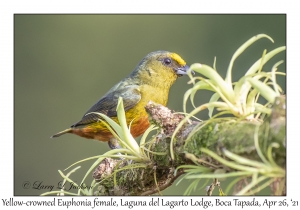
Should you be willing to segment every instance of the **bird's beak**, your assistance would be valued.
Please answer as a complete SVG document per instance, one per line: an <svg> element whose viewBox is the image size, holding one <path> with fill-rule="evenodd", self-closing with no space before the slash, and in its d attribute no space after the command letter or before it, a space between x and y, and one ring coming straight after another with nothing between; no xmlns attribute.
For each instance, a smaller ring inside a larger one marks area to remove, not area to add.
<svg viewBox="0 0 300 210"><path fill-rule="evenodd" d="M187 65L184 66L179 68L176 68L174 69L176 74L179 76L187 75L187 71L188 71L190 67ZM190 72L194 75L196 73L193 71Z"/></svg>

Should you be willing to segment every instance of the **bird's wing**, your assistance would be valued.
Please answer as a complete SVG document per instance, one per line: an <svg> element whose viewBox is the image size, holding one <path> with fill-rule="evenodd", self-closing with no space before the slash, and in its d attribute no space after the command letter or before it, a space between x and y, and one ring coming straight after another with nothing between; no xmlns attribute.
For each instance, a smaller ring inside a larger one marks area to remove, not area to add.
<svg viewBox="0 0 300 210"><path fill-rule="evenodd" d="M87 114L93 112L98 112L107 115L108 117L112 117L117 116L117 112L116 110L118 102L118 98L121 97L123 98L123 102L125 111L133 107L140 101L141 97L141 95L137 85L130 85L118 90L115 90L107 94L103 97L94 105L89 109L80 121L71 126L72 127L77 127L82 125L86 125L91 123L99 121L99 119L101 119L99 115L95 114Z"/></svg>

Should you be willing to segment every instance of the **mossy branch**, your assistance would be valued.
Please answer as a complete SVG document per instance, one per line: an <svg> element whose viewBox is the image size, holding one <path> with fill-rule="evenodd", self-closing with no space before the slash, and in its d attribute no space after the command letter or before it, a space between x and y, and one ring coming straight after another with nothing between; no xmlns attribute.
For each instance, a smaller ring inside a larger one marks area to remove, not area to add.
<svg viewBox="0 0 300 210"><path fill-rule="evenodd" d="M257 164L256 168L261 169L261 173L265 173L262 167L263 163L275 164L285 171L286 165L286 105L285 96L277 97L273 105L271 115L266 118L264 122L244 120L233 118L222 118L200 122L193 121L189 123L185 123L177 134L173 146L175 157L172 161L170 154L170 140L176 127L185 116L173 112L164 106L150 102L146 107L151 123L161 128L160 132L156 135L154 143L149 147L150 161L147 165L129 162L126 160L122 160L106 158L100 164L94 172L93 176L99 185L94 195L149 195L157 193L170 186L181 175L187 172L185 168L179 166L190 165L204 165L210 172L222 171L226 174L232 172L239 173L238 169L224 164L218 159L212 157L208 151L224 158L224 161L239 157L239 161L246 165ZM274 176L274 181L271 185L272 194L285 194L285 185L277 184L286 177L278 177L275 170L270 176ZM244 173L246 178L253 174ZM272 160L264 160L264 157L268 157ZM276 144L273 148L269 146ZM258 141L254 141L255 137ZM256 150L259 146L260 150Z"/></svg>

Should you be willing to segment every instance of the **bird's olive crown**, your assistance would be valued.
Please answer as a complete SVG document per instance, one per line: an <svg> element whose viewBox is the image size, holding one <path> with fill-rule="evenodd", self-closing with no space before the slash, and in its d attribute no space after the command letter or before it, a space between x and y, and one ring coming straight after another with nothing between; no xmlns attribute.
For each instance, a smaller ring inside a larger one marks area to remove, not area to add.
<svg viewBox="0 0 300 210"><path fill-rule="evenodd" d="M135 69L132 73L133 74L139 73L137 72L142 69L146 69L145 67L149 65L155 66L157 61L161 62L163 65L174 69L175 68L182 67L186 65L186 63L178 54L166 51L154 51L156 52L152 52L145 56L139 63Z"/></svg>

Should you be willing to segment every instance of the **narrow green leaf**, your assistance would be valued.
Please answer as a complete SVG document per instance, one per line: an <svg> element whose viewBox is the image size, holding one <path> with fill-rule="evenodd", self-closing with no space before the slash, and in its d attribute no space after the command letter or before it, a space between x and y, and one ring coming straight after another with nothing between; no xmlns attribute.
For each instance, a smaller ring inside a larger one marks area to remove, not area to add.
<svg viewBox="0 0 300 210"><path fill-rule="evenodd" d="M213 69L217 71L216 66L216 55L214 58Z"/></svg>
<svg viewBox="0 0 300 210"><path fill-rule="evenodd" d="M198 82L197 82L192 89L192 91L190 97L191 102L194 108L196 108L195 104L194 103L194 97L197 91L200 90L207 90L214 91L214 89L206 82L202 80ZM213 83L212 80L211 82ZM209 79L208 81L210 81Z"/></svg>
<svg viewBox="0 0 300 210"><path fill-rule="evenodd" d="M144 146L145 142L147 137L151 131L156 130L159 128L154 126L156 125L150 125L150 126L145 132L142 137L140 141L140 145L143 146Z"/></svg>
<svg viewBox="0 0 300 210"><path fill-rule="evenodd" d="M268 147L267 152L267 156L270 163L273 167L279 167L275 161L274 161L273 157L272 148L279 148L280 146L278 143L275 142L271 143Z"/></svg>
<svg viewBox="0 0 300 210"><path fill-rule="evenodd" d="M256 99L257 91L258 90L254 89L248 94L246 105L247 106L243 109L245 110L245 115L247 115L251 113L254 113L255 109L255 103ZM253 117L253 114L252 114L248 119Z"/></svg>
<svg viewBox="0 0 300 210"><path fill-rule="evenodd" d="M118 136L120 136L121 139L125 138L124 137L122 130L119 124L118 124L110 118L107 116L101 113L95 112L90 112L92 113L88 113L87 115L91 114L95 114L100 116L101 117L107 122L108 122L109 125L117 132Z"/></svg>
<svg viewBox="0 0 300 210"><path fill-rule="evenodd" d="M235 172L220 174L213 174L215 173L207 174L191 175L188 176L184 179L195 179L212 178L218 178L216 179L224 178L240 176L244 176L251 175L252 173L248 171L237 171L239 172Z"/></svg>
<svg viewBox="0 0 300 210"><path fill-rule="evenodd" d="M128 151L128 149L120 148L121 149L117 149L111 150L102 155L99 155L83 159L76 162L72 164L65 169L63 170L65 171L72 167L73 166L79 163L84 162L90 160L97 159L101 157L105 157L104 158L106 157L106 153L108 155L119 153L127 153Z"/></svg>
<svg viewBox="0 0 300 210"><path fill-rule="evenodd" d="M61 193L61 191L50 191L52 192L48 192L41 194L41 196L52 195L56 195ZM73 193L65 191L63 193L68 195L77 196L79 195L77 193Z"/></svg>
<svg viewBox="0 0 300 210"><path fill-rule="evenodd" d="M243 44L243 45L238 48L232 57L232 58L229 65L226 76L225 81L226 81L228 85L232 85L232 69L234 62L238 56L244 52L248 47L258 40L262 38L266 38L274 42L272 38L264 34L259 34L251 38Z"/></svg>
<svg viewBox="0 0 300 210"><path fill-rule="evenodd" d="M276 80L276 74L275 74L277 70L277 67L285 61L282 60L278 62L272 67L272 80L274 89L277 95L280 95L280 93L278 89L276 83L277 85Z"/></svg>
<svg viewBox="0 0 300 210"><path fill-rule="evenodd" d="M259 168L266 168L266 165L258 161L252 160L249 159L233 153L228 150L225 149L222 151L224 155L232 160L236 161L237 163L249 166L251 166Z"/></svg>
<svg viewBox="0 0 300 210"><path fill-rule="evenodd" d="M238 177L232 181L231 180L230 184L226 187L225 194L227 194L228 196L229 192L234 185L241 180L247 177L241 176L239 177Z"/></svg>
<svg viewBox="0 0 300 210"><path fill-rule="evenodd" d="M264 62L261 62L262 58L261 58L254 63L249 69L245 75L253 74L257 72L259 68L260 65L264 65L267 62L273 57L277 54L285 50L287 48L284 46L280 47L279 47L269 52L264 56L263 61Z"/></svg>
<svg viewBox="0 0 300 210"><path fill-rule="evenodd" d="M77 183L73 181L68 177L70 174L70 172L68 176L66 176L61 172L63 171L58 170L59 173L64 179L65 180L71 183L73 183L74 186L78 187ZM80 194L80 190L85 196L86 191L87 193L86 189L83 189L79 188L78 196ZM78 169L78 168L79 167L75 168Z"/></svg>
<svg viewBox="0 0 300 210"><path fill-rule="evenodd" d="M218 101L218 100L220 97L221 96L217 93L216 93L214 94L213 94L209 102L209 103ZM208 106L209 113L210 114L208 114L211 119L213 112L214 108L215 107L211 106L209 108Z"/></svg>
<svg viewBox="0 0 300 210"><path fill-rule="evenodd" d="M266 54L267 52L266 48L263 52L261 59L261 62L259 67L258 72L261 72L264 64L263 62Z"/></svg>
<svg viewBox="0 0 300 210"><path fill-rule="evenodd" d="M188 99L190 95L193 90L191 87L190 89L185 92L183 99L183 111L186 112L187 112L186 109L186 104Z"/></svg>
<svg viewBox="0 0 300 210"><path fill-rule="evenodd" d="M140 154L140 150L138 145L136 141L132 136L127 126L126 118L124 108L122 97L119 97L118 102L117 109L117 113L118 119L120 123L122 131L124 135L124 139L123 139L131 148L133 150L137 153L135 154Z"/></svg>
<svg viewBox="0 0 300 210"><path fill-rule="evenodd" d="M240 196L238 195L243 195L249 191L251 189L257 185L261 182L266 179L268 179L268 177L266 176L262 176L257 179L255 180L257 181L253 181L253 178L251 182L251 183L246 186L240 191L236 194L236 195Z"/></svg>
<svg viewBox="0 0 300 210"><path fill-rule="evenodd" d="M250 83L265 99L271 103L273 103L274 102L276 97L278 96L274 90L272 89L267 85L259 80L252 78L248 78L247 81L250 82Z"/></svg>

